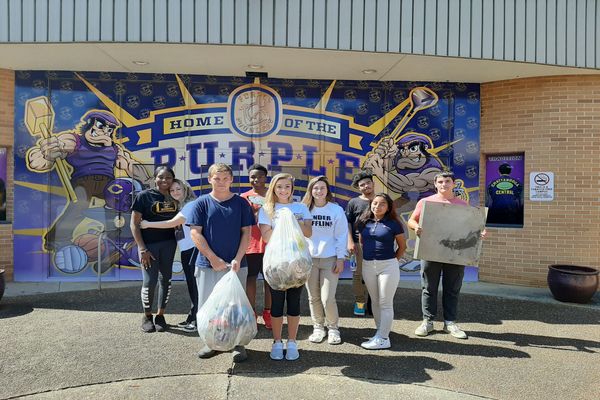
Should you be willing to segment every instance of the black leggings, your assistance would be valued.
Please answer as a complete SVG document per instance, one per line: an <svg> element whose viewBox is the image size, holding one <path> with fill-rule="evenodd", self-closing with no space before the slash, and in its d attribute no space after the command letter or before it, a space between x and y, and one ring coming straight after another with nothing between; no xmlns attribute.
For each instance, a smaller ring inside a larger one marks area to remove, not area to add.
<svg viewBox="0 0 600 400"><path fill-rule="evenodd" d="M293 288L283 291L275 290L271 288L272 299L271 316L277 318L283 316L284 308L284 304L287 299L287 315L294 317L300 315L300 299L304 285L297 288Z"/></svg>
<svg viewBox="0 0 600 400"><path fill-rule="evenodd" d="M195 321L198 308L198 293L196 279L194 276L195 268L195 263L198 252L196 248L192 248L181 252L181 260L186 280L188 292L190 297L191 303L190 311L189 311L187 319L189 321Z"/></svg>
<svg viewBox="0 0 600 400"><path fill-rule="evenodd" d="M141 293L142 305L146 313L150 313L153 302L155 288L158 282L159 286L158 301L157 307L163 310L166 306L170 295L171 287L172 266L177 244L176 240L145 244L147 248L156 259L152 259L150 266L145 270L142 266L143 282Z"/></svg>

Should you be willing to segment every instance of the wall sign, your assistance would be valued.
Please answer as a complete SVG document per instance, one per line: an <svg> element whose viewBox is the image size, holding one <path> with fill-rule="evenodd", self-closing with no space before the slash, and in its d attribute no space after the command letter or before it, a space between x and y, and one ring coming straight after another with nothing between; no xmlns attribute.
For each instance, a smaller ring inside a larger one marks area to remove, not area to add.
<svg viewBox="0 0 600 400"><path fill-rule="evenodd" d="M486 158L486 200L485 204L488 208L487 225L497 227L522 227L524 219L523 194L524 176L524 154L519 153L517 154L489 155Z"/></svg>
<svg viewBox="0 0 600 400"><path fill-rule="evenodd" d="M553 172L530 172L530 201L552 201L554 198L554 176Z"/></svg>

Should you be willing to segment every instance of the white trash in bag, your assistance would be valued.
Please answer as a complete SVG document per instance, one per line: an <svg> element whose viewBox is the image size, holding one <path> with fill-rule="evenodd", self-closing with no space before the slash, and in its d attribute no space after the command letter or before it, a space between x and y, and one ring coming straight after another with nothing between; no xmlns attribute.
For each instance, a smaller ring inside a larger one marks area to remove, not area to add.
<svg viewBox="0 0 600 400"><path fill-rule="evenodd" d="M246 345L257 335L257 327L254 312L243 288L235 271L231 270L218 281L208 298L197 314L197 327L200 338L210 349L220 351L228 351L239 345Z"/></svg>
<svg viewBox="0 0 600 400"><path fill-rule="evenodd" d="M276 213L277 222L267 245L263 261L263 271L265 279L271 287L276 290L285 290L302 286L307 282L312 266L312 259L309 251L308 244L296 219L292 211L287 208L280 208Z"/></svg>

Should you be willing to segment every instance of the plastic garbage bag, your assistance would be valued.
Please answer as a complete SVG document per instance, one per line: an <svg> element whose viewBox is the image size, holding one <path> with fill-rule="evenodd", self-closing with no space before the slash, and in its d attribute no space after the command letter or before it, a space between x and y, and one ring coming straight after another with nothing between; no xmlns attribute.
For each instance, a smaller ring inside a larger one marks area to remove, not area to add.
<svg viewBox="0 0 600 400"><path fill-rule="evenodd" d="M276 290L286 290L304 285L308 279L312 266L312 259L309 251L308 244L294 215L288 208L281 208L276 213L277 222L267 245L263 261L263 271L265 279L272 288Z"/></svg>
<svg viewBox="0 0 600 400"><path fill-rule="evenodd" d="M197 314L197 327L200 338L210 349L220 351L228 351L239 345L246 345L257 335L257 327L254 312L243 288L235 272L231 269L216 285L208 298Z"/></svg>

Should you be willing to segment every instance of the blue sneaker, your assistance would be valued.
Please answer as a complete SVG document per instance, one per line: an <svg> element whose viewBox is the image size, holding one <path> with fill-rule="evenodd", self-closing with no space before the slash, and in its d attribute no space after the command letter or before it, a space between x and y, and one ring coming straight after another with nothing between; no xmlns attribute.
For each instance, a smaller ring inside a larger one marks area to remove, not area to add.
<svg viewBox="0 0 600 400"><path fill-rule="evenodd" d="M272 345L272 349L270 353L270 358L273 360L283 360L284 357L283 344L281 341L274 341Z"/></svg>
<svg viewBox="0 0 600 400"><path fill-rule="evenodd" d="M366 311L365 304L363 303L356 302L354 305L354 312L353 312L355 316L364 316L366 315Z"/></svg>
<svg viewBox="0 0 600 400"><path fill-rule="evenodd" d="M286 354L285 356L286 360L291 361L297 360L300 356L297 348L297 343L294 341L289 341L288 339L287 343Z"/></svg>

